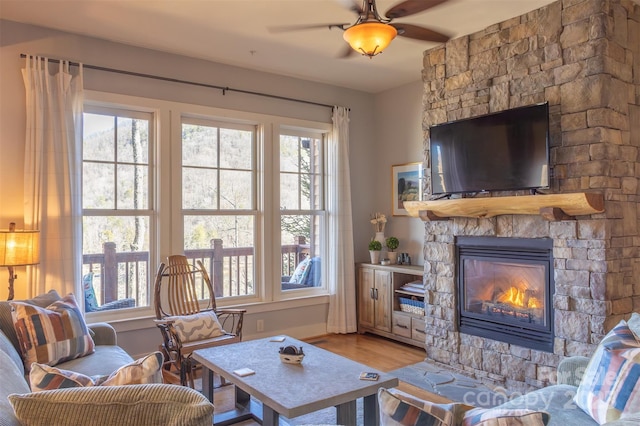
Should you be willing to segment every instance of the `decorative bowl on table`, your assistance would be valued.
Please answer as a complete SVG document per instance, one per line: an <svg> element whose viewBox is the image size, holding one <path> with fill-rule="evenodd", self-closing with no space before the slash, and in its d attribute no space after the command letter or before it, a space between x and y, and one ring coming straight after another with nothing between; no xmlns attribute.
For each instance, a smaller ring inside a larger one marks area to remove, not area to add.
<svg viewBox="0 0 640 426"><path fill-rule="evenodd" d="M304 357L304 355L302 347L297 348L292 345L284 347L281 347L279 352L281 361L284 363L293 364L300 364Z"/></svg>

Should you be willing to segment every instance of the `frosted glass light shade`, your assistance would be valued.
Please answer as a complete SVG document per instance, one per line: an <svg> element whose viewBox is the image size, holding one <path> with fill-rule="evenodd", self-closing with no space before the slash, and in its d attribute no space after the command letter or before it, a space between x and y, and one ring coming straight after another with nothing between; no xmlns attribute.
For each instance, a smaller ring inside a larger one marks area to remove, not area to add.
<svg viewBox="0 0 640 426"><path fill-rule="evenodd" d="M377 22L365 22L352 26L344 31L343 37L355 51L367 56L372 57L382 52L397 35L397 30L390 25Z"/></svg>

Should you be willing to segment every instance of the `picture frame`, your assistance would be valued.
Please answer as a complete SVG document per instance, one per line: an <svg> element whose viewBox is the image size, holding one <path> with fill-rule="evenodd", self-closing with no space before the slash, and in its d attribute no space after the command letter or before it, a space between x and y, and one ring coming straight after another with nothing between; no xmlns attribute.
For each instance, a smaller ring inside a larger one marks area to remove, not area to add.
<svg viewBox="0 0 640 426"><path fill-rule="evenodd" d="M392 165L392 216L408 216L409 214L403 205L404 201L423 201L424 179L424 171L421 162L410 163L397 165Z"/></svg>

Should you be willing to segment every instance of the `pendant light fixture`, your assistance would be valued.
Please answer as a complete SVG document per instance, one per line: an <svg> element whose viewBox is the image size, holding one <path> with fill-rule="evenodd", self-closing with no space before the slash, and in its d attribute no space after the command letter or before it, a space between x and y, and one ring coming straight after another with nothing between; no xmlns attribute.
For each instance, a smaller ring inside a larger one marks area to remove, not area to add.
<svg viewBox="0 0 640 426"><path fill-rule="evenodd" d="M357 52L370 58L381 53L391 42L397 36L397 31L393 26L380 22L373 21L360 23L346 29L343 34L344 40Z"/></svg>

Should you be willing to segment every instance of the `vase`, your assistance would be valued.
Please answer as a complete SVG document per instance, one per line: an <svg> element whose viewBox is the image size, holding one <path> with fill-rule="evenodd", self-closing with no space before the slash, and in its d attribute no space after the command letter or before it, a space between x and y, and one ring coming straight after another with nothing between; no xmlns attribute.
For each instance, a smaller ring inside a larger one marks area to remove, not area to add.
<svg viewBox="0 0 640 426"><path fill-rule="evenodd" d="M376 232L375 235L374 240L380 242L383 248L386 246L384 232Z"/></svg>
<svg viewBox="0 0 640 426"><path fill-rule="evenodd" d="M376 250L371 250L369 251L370 255L370 259L372 264L377 264L379 263L380 255L380 251Z"/></svg>
<svg viewBox="0 0 640 426"><path fill-rule="evenodd" d="M390 264L396 264L397 262L397 252L393 251L389 251L387 252L388 256L389 261L390 259Z"/></svg>

